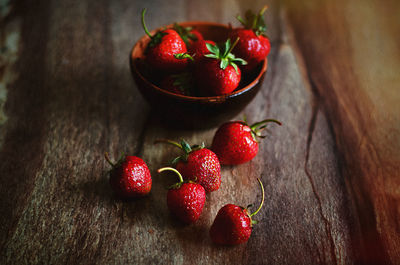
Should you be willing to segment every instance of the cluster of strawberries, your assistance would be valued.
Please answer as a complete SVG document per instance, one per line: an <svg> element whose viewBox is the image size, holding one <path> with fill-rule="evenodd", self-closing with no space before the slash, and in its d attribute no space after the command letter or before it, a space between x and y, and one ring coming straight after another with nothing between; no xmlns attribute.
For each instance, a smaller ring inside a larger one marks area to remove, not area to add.
<svg viewBox="0 0 400 265"><path fill-rule="evenodd" d="M171 162L175 167L163 167L157 172L172 171L179 177L179 181L170 187L167 194L167 206L174 215L185 224L191 224L198 220L202 212L206 198L206 193L218 190L221 184L221 165L236 165L250 161L257 155L259 147L259 139L264 137L261 133L269 121L282 125L278 120L267 119L249 126L245 121L227 122L220 126L213 139L211 150L204 147L204 144L191 146L183 140L179 143L171 140L160 140L156 141L171 144L181 149L184 153ZM264 190L261 182L258 178L262 191L262 202L256 211L251 214L248 210L249 206L245 208L230 203L220 209L210 229L210 237L216 244L233 245L244 243L249 239L252 229L252 225L256 223L251 217L258 213L264 203ZM131 198L145 196L150 192L152 185L152 179L147 165L141 158L133 156L124 156L116 163L112 163L106 154L106 159L112 166L110 173L110 185L117 195L123 198Z"/></svg>
<svg viewBox="0 0 400 265"><path fill-rule="evenodd" d="M216 43L211 40L205 40L201 33L195 29L188 27L183 27L176 23L173 27L158 31L153 36L148 30L144 22L145 8L142 12L142 22L144 30L150 39L145 52L145 61L150 71L162 73L160 80L156 82L160 87L173 93L192 96L214 96L228 94L237 89L242 79L242 73L249 76L255 69L267 56L270 50L270 42L264 35L266 28L263 18L266 6L257 14L247 11L244 19L237 17L244 27L231 29L227 40L223 43Z"/></svg>

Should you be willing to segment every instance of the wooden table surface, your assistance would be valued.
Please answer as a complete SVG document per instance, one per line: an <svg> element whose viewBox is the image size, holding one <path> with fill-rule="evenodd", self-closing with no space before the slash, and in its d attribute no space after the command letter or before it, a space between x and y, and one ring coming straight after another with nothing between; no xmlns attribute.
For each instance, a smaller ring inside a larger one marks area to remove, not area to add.
<svg viewBox="0 0 400 265"><path fill-rule="evenodd" d="M400 264L400 2L395 0L338 0L282 1L208 0L72 1L68 0L12 1L3 0L0 5L1 26L0 49L0 264L388 264ZM245 116L252 122L268 117L280 119L284 126L272 128L270 136L260 144L260 152L254 160L243 165L223 167L221 189L208 195L203 215L195 225L183 226L172 218L166 206L166 186L172 181L165 175L156 174L156 169L165 165L178 151L172 147L152 144L158 138L185 139L192 143L204 142L209 146L216 129L189 131L162 127L136 88L129 71L128 58L131 47L144 34L140 22L140 10L147 6L147 23L150 29L177 21L198 20L237 24L234 16L250 8L259 10L266 3L269 7L266 17L272 48L269 58L269 68L260 93L237 118ZM233 247L213 246L207 232L219 208L228 203L244 205L261 201L256 177L261 178L265 187L266 201L248 243ZM105 150L115 157L124 152L142 157L152 171L153 187L149 197L129 202L118 200L109 188L107 173L109 167L103 157Z"/></svg>

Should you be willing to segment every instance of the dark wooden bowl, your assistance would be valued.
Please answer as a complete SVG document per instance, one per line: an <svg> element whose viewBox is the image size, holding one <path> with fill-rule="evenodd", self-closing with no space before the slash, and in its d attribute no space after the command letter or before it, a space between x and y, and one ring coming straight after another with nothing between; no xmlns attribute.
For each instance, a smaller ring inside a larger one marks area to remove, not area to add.
<svg viewBox="0 0 400 265"><path fill-rule="evenodd" d="M207 128L219 125L224 122L228 121L239 113L255 96L260 89L267 67L267 59L265 59L251 75L243 79L238 89L229 94L220 96L202 97L185 96L172 93L160 88L147 78L143 71L144 53L146 47L150 39L146 34L134 46L130 55L130 67L134 79L140 92L159 116L161 120L166 120L170 125L186 128ZM226 25L216 23L204 22L185 22L179 24L185 27L192 27L202 33L205 38L217 42L226 41L231 28Z"/></svg>

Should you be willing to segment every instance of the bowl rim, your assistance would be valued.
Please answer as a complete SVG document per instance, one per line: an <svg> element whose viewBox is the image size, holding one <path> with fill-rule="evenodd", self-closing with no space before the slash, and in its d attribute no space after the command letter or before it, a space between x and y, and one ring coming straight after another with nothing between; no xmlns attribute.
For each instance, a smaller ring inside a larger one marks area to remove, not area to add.
<svg viewBox="0 0 400 265"><path fill-rule="evenodd" d="M139 77L142 80L148 85L162 94L179 99L184 99L190 101L220 102L240 95L245 93L253 88L260 80L262 76L267 70L268 59L266 58L262 61L262 65L260 70L254 80L244 87L240 89L227 94L215 96L190 96L177 94L166 90L159 87L151 82L141 74L137 67L134 59L141 57L133 57L133 52L139 45L142 41L150 37L145 34L136 41L131 50L129 55L129 59L131 68ZM184 22L180 22L177 24L184 26L194 26L199 25L212 26L223 27L228 29L232 27L228 24L217 23L204 21L186 21ZM167 28L171 28L174 24L170 24L150 31L151 35L160 30Z"/></svg>

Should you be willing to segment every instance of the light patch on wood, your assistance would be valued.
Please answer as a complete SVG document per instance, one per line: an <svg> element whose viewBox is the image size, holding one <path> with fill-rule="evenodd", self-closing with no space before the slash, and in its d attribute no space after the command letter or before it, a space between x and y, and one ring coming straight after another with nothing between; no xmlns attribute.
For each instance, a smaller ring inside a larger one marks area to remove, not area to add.
<svg viewBox="0 0 400 265"><path fill-rule="evenodd" d="M369 134L381 139L384 147L380 153L383 159L389 160L396 159L400 159L400 154L398 151L400 147L400 139L399 135L400 127L400 95L399 91L400 77L400 52L398 40L393 33L399 29L398 23L394 24L391 18L395 16L396 12L388 12L380 7L380 3L368 0L367 4L362 1L357 1L353 2L348 2L348 8L345 9L348 14L349 24L352 32L351 37L352 47L358 47L352 50L353 61L355 65L354 69L373 106L372 113L364 113L364 115L369 117L374 120L378 126L369 127ZM364 19L365 16L371 19Z"/></svg>
<svg viewBox="0 0 400 265"><path fill-rule="evenodd" d="M17 74L14 70L14 66L18 58L19 43L20 37L20 19L14 19L4 26L1 31L0 46L0 147L4 136L4 131L2 128L7 120L7 116L4 109L7 96L7 90L12 83L16 80ZM11 9L8 5L8 3L1 5L0 12L0 18L3 19L7 16Z"/></svg>

